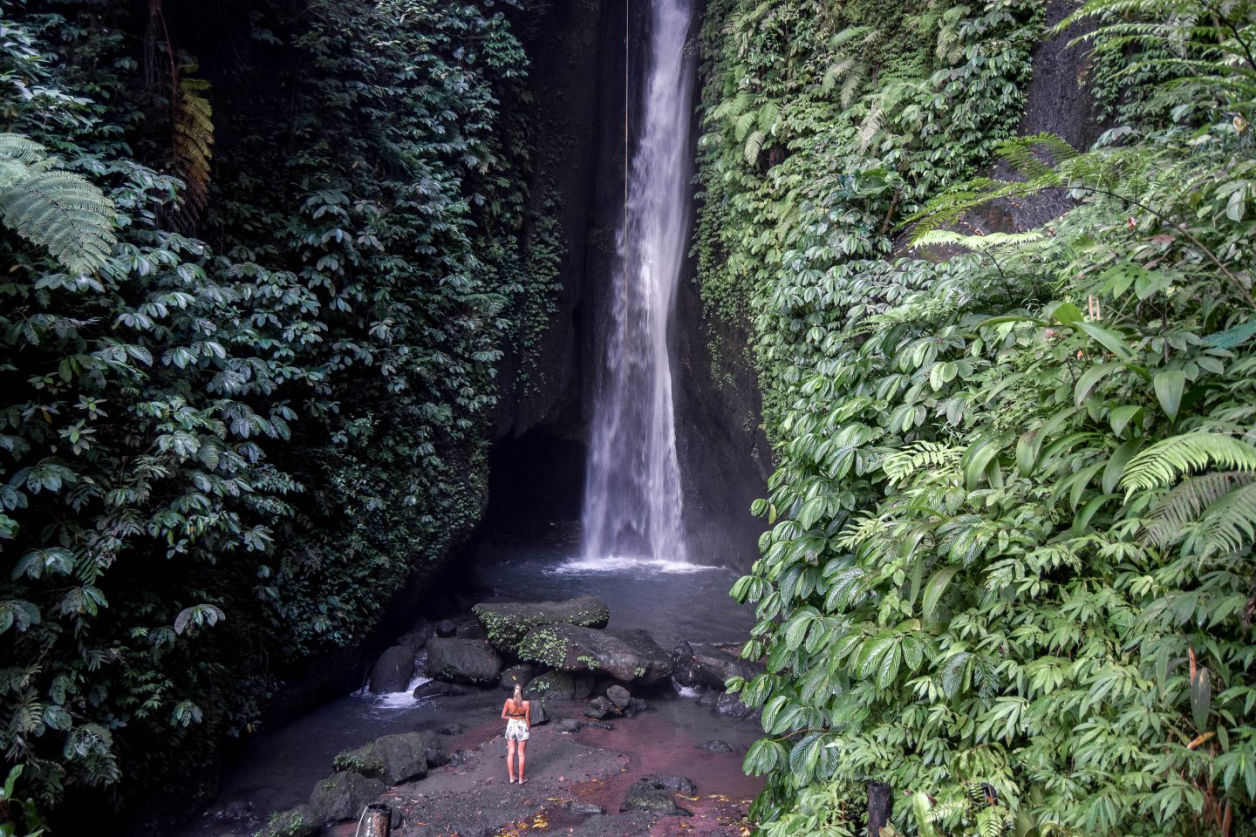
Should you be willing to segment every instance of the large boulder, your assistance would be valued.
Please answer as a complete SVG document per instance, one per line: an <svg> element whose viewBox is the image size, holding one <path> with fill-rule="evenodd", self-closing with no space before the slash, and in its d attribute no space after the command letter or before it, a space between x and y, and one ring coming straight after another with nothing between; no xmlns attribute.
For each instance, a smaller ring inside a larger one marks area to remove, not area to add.
<svg viewBox="0 0 1256 837"><path fill-rule="evenodd" d="M534 666L525 663L506 668L501 674L499 685L503 690L510 691L517 685L522 687L527 685L534 677L536 670Z"/></svg>
<svg viewBox="0 0 1256 837"><path fill-rule="evenodd" d="M568 624L547 624L531 629L520 644L519 656L526 660L542 663L560 671L604 673L624 683L651 684L666 679L672 672L672 658L643 631L616 633Z"/></svg>
<svg viewBox="0 0 1256 837"><path fill-rule="evenodd" d="M693 783L684 777L647 776L637 780L628 790L625 799L620 808L621 812L640 810L662 816L693 816L692 812L678 805L673 795L680 788L693 788Z"/></svg>
<svg viewBox="0 0 1256 837"><path fill-rule="evenodd" d="M677 647L673 653L674 670L672 676L680 685L688 687L703 687L724 690L726 681L733 677L741 677L748 680L762 672L762 667L714 645L706 645L686 642Z"/></svg>
<svg viewBox="0 0 1256 837"><path fill-rule="evenodd" d="M426 776L428 769L427 752L434 746L438 746L436 735L430 732L411 732L383 736L360 748L344 752L334 758L334 768L339 771L353 771L368 777L379 778L393 785Z"/></svg>
<svg viewBox="0 0 1256 837"><path fill-rule="evenodd" d="M337 772L316 785L309 799L309 806L316 814L319 821L341 822L358 818L365 805L378 797L387 790L387 785L379 778L370 778L356 772Z"/></svg>
<svg viewBox="0 0 1256 837"><path fill-rule="evenodd" d="M609 621L609 610L603 602L591 596L585 596L563 601L482 603L471 608L485 630L489 641L498 651L508 655L517 655L520 643L531 629L543 624L568 624L592 628L604 628Z"/></svg>
<svg viewBox="0 0 1256 837"><path fill-rule="evenodd" d="M475 639L433 637L427 644L428 653L426 671L429 676L442 680L480 685L491 684L497 682L502 666L502 659L484 640Z"/></svg>
<svg viewBox="0 0 1256 837"><path fill-rule="evenodd" d="M586 673L578 673L551 671L530 680L525 689L525 695L530 699L579 700L587 699L593 694L596 684L596 676Z"/></svg>
<svg viewBox="0 0 1256 837"><path fill-rule="evenodd" d="M370 690L378 694L406 691L414 674L415 662L415 650L405 645L398 645L388 648L377 660L370 675Z"/></svg>

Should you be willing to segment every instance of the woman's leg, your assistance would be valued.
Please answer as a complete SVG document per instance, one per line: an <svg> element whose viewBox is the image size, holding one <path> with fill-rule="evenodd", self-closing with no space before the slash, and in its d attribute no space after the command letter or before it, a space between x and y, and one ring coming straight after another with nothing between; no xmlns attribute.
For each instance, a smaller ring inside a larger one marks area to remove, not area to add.
<svg viewBox="0 0 1256 837"><path fill-rule="evenodd" d="M521 784L525 781L524 777L527 740L518 741L518 777Z"/></svg>
<svg viewBox="0 0 1256 837"><path fill-rule="evenodd" d="M515 780L514 763L517 742L512 739L507 739L507 767L509 780L512 784ZM522 773L522 764L520 771Z"/></svg>

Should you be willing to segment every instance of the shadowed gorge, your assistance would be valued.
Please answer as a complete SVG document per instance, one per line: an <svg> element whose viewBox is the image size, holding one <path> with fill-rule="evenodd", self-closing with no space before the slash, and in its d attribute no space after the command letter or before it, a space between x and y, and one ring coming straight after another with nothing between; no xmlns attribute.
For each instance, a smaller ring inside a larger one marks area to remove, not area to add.
<svg viewBox="0 0 1256 837"><path fill-rule="evenodd" d="M151 837L517 837L521 834L818 837L1247 837L1256 833L1256 574L1256 255L1256 3L1251 0L369 0L15 0L0 3L0 746L0 834ZM505 762L503 699L517 688L527 702L527 761Z"/></svg>

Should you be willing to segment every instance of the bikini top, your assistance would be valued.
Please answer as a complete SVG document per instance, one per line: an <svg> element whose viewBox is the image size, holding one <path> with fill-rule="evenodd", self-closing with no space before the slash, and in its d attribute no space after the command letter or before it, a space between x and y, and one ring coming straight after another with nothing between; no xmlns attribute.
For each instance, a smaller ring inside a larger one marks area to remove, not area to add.
<svg viewBox="0 0 1256 837"><path fill-rule="evenodd" d="M515 712L509 711L505 712L508 718L517 719L525 719L527 712L526 701L524 701L525 707Z"/></svg>

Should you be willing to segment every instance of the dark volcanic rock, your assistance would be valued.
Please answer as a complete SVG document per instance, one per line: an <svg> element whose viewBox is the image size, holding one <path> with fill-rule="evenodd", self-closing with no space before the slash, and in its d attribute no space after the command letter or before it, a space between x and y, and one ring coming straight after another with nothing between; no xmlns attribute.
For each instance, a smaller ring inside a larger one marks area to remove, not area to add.
<svg viewBox="0 0 1256 837"><path fill-rule="evenodd" d="M716 739L708 741L698 746L697 748L708 752L719 753L729 753L734 752L734 748L726 741Z"/></svg>
<svg viewBox="0 0 1256 837"><path fill-rule="evenodd" d="M673 792L685 792L679 789L683 787L693 788L693 783L683 777L646 776L633 783L628 790L624 801L620 808L621 812L641 810L662 816L693 816L692 812L679 806L673 796Z"/></svg>
<svg viewBox="0 0 1256 837"><path fill-rule="evenodd" d="M450 638L455 636L457 632L457 626L452 620L444 619L439 622L435 628L435 633L438 638Z"/></svg>
<svg viewBox="0 0 1256 837"><path fill-rule="evenodd" d="M456 736L461 735L465 732L465 728L461 724L454 722L441 727L438 731L441 735L450 736Z"/></svg>
<svg viewBox="0 0 1256 837"><path fill-rule="evenodd" d="M716 709L719 714L728 717L743 719L752 718L758 716L758 710L746 706L737 694L721 694L717 700Z"/></svg>
<svg viewBox="0 0 1256 837"><path fill-rule="evenodd" d="M749 679L762 672L762 668L731 653L715 646L689 643L683 643L673 651L674 670L672 676L682 686L711 688L723 690L728 679L735 676Z"/></svg>
<svg viewBox="0 0 1256 837"><path fill-rule="evenodd" d="M581 721L574 719L562 719L556 725L557 732L569 734L577 732L583 725Z"/></svg>
<svg viewBox="0 0 1256 837"><path fill-rule="evenodd" d="M627 707L632 699L631 694L622 686L618 685L614 685L607 689L606 696L614 705L618 709L622 711Z"/></svg>
<svg viewBox="0 0 1256 837"><path fill-rule="evenodd" d="M502 659L485 641L476 639L448 638L437 637L428 642L428 657L425 669L430 676L449 681L482 685L496 682L502 667Z"/></svg>
<svg viewBox="0 0 1256 837"><path fill-rule="evenodd" d="M502 671L499 684L502 689L512 691L515 685L525 686L533 679L536 670L534 666L527 664L520 664L509 667Z"/></svg>
<svg viewBox="0 0 1256 837"><path fill-rule="evenodd" d="M342 753L335 757L334 766L336 770L356 772L368 777L379 778L393 785L426 776L428 769L427 753L436 743L435 735L429 732L413 732L383 736L360 748Z"/></svg>
<svg viewBox="0 0 1256 837"><path fill-rule="evenodd" d="M387 785L380 779L367 777L355 772L338 772L316 785L309 799L309 806L317 815L319 821L329 821L340 822L357 818L366 804L372 801L387 789Z"/></svg>
<svg viewBox="0 0 1256 837"><path fill-rule="evenodd" d="M406 646L417 652L424 647L426 643L435 633L435 625L425 619L421 619L414 623L414 628L397 638L397 644Z"/></svg>
<svg viewBox="0 0 1256 837"><path fill-rule="evenodd" d="M496 649L506 654L515 655L524 637L532 628L546 624L568 624L593 628L604 628L609 620L609 610L604 603L590 595L569 600L524 603L512 602L476 604L472 609L477 618L486 631L489 641Z"/></svg>
<svg viewBox="0 0 1256 837"><path fill-rule="evenodd" d="M584 711L584 716L597 720L602 720L619 714L615 706L608 698L599 696L591 701Z"/></svg>
<svg viewBox="0 0 1256 837"><path fill-rule="evenodd" d="M399 645L388 648L377 660L370 675L370 691L380 694L405 691L413 675L415 666L415 651L406 645Z"/></svg>
<svg viewBox="0 0 1256 837"><path fill-rule="evenodd" d="M548 672L529 682L525 689L525 695L542 699L551 698L557 700L583 700L592 696L595 686L595 677L586 673Z"/></svg>
<svg viewBox="0 0 1256 837"><path fill-rule="evenodd" d="M605 673L624 683L653 684L670 676L672 668L671 658L643 631L615 633L567 624L547 624L531 629L520 645L519 654L522 658L542 663L560 671Z"/></svg>
<svg viewBox="0 0 1256 837"><path fill-rule="evenodd" d="M442 696L454 696L467 694L474 691L467 686L440 680L431 680L426 683L421 684L414 689L413 696L418 699Z"/></svg>
<svg viewBox="0 0 1256 837"><path fill-rule="evenodd" d="M535 699L530 701L530 722L531 726L542 725L548 723L550 719L543 700Z"/></svg>

